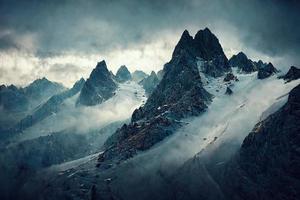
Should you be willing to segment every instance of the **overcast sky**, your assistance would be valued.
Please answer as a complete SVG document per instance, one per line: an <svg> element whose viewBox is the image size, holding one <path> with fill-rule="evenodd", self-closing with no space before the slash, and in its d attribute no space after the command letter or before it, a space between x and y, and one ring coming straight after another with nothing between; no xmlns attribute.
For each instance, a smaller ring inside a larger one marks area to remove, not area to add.
<svg viewBox="0 0 300 200"><path fill-rule="evenodd" d="M45 76L51 80L58 81L70 87L79 77L87 77L97 62L105 59L110 69L115 72L120 65L126 64L130 71L141 69L149 73L153 70L157 71L169 60L173 50L182 32L187 28L193 36L200 29L207 27L218 37L228 57L240 51L245 52L250 58L273 62L278 68L285 70L292 65L300 66L300 3L295 0L209 0L150 0L146 1L140 0L41 0L0 0L0 83L24 85L37 78Z"/></svg>

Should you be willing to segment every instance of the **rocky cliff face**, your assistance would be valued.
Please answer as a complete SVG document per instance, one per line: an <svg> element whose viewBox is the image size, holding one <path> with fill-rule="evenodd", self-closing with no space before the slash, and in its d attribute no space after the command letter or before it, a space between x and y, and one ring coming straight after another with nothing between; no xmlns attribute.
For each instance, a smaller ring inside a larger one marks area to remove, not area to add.
<svg viewBox="0 0 300 200"><path fill-rule="evenodd" d="M229 64L231 67L235 67L238 68L239 71L246 73L251 73L258 70L258 67L249 59L248 58L243 52L239 52L237 55L233 55L229 60Z"/></svg>
<svg viewBox="0 0 300 200"><path fill-rule="evenodd" d="M225 193L229 199L300 199L300 176L299 172L300 160L299 152L300 146L299 134L300 130L300 85L299 85L291 91L289 95L288 102L279 110L263 121L257 124L253 130L245 139L238 153L233 160L229 162L225 169L222 184Z"/></svg>
<svg viewBox="0 0 300 200"><path fill-rule="evenodd" d="M280 78L282 78L287 82L289 82L300 78L300 69L294 66L291 66L288 72L282 77Z"/></svg>
<svg viewBox="0 0 300 200"><path fill-rule="evenodd" d="M184 50L192 59L198 59L206 63L203 65L201 70L206 74L211 76L216 77L220 76L224 74L224 72L230 71L230 66L228 65L228 61L218 40L216 36L207 28L203 30L199 30L194 38L190 36L187 30L184 31L181 38L176 46L172 56L174 58L181 55Z"/></svg>
<svg viewBox="0 0 300 200"><path fill-rule="evenodd" d="M260 79L264 79L269 77L278 72L278 70L274 67L272 63L269 63L263 67L258 69L258 71L257 78Z"/></svg>
<svg viewBox="0 0 300 200"><path fill-rule="evenodd" d="M131 80L132 78L131 74L125 65L122 65L118 70L115 77L117 81L121 83Z"/></svg>
<svg viewBox="0 0 300 200"><path fill-rule="evenodd" d="M175 174L172 183L171 191L175 191L176 199L197 199L201 197L204 199L231 199L235 200L266 199L299 199L300 195L300 180L299 167L300 163L299 150L300 142L299 138L300 126L300 84L289 93L288 102L276 112L257 124L249 135L245 138L241 147L236 143L228 141L223 143L218 146L211 145L194 157L186 162Z"/></svg>
<svg viewBox="0 0 300 200"><path fill-rule="evenodd" d="M154 89L155 89L159 82L159 80L155 72L153 70L150 75L150 76L147 77L140 81L139 84L142 85L145 90L146 94L149 95L151 94Z"/></svg>
<svg viewBox="0 0 300 200"><path fill-rule="evenodd" d="M107 68L105 61L103 60L97 64L96 68L91 72L90 76L86 81L80 93L79 97L77 101L77 105L93 106L101 103L114 95L114 91L116 90L117 86L117 85L113 80L111 75Z"/></svg>
<svg viewBox="0 0 300 200"><path fill-rule="evenodd" d="M195 37L195 40L185 31L174 51L171 61L164 66L164 75L162 79L150 96L144 106L134 111L130 125L125 125L112 136L105 144L106 150L99 158L99 166L104 165L106 160L117 160L117 162L128 158L134 155L139 150L144 150L148 149L158 142L174 132L174 131L183 124L179 120L186 117L192 116L196 116L205 111L212 98L210 94L203 88L197 64L197 55L205 57L207 59L216 59L223 52L219 48L218 41L210 31L205 29L204 31L199 31ZM220 72L225 70L224 66L220 66ZM204 47L208 48L203 52L199 51ZM198 48L190 48L189 45Z"/></svg>

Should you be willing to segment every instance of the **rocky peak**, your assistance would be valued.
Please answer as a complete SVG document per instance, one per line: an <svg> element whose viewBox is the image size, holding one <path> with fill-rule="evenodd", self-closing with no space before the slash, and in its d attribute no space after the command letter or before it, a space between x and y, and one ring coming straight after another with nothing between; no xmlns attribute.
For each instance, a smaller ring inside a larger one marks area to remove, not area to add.
<svg viewBox="0 0 300 200"><path fill-rule="evenodd" d="M262 68L260 68L258 69L258 73L257 75L258 79L264 79L269 77L274 74L278 72L278 70L274 67L272 63L269 62L269 63Z"/></svg>
<svg viewBox="0 0 300 200"><path fill-rule="evenodd" d="M196 34L194 40L195 45L197 52L197 56L202 58L206 60L211 60L218 56L226 57L221 46L217 37L207 28L203 29L205 30L199 30Z"/></svg>
<svg viewBox="0 0 300 200"><path fill-rule="evenodd" d="M158 85L159 81L159 80L155 72L153 70L150 75L150 76L147 77L140 81L139 84L142 85L145 90L145 91L147 95L150 95L157 85Z"/></svg>
<svg viewBox="0 0 300 200"><path fill-rule="evenodd" d="M300 77L300 69L294 66L291 66L288 72L282 77L285 81L289 82L293 80L299 79Z"/></svg>
<svg viewBox="0 0 300 200"><path fill-rule="evenodd" d="M122 65L118 70L115 77L116 77L116 80L120 82L124 82L130 80L131 80L132 76L131 78L131 74L125 65Z"/></svg>
<svg viewBox="0 0 300 200"><path fill-rule="evenodd" d="M84 84L77 101L77 105L81 105L92 106L101 103L114 95L114 92L117 87L116 83L113 80L110 73L107 68L105 61L104 60L100 62L99 62L95 68L92 71L89 77L85 83Z"/></svg>
<svg viewBox="0 0 300 200"><path fill-rule="evenodd" d="M145 150L150 148L155 144L174 132L178 128L182 126L180 119L191 116L196 116L205 111L212 97L202 86L200 75L195 61L191 57L189 53L183 50L183 52L176 57L175 57L164 67L164 75L162 79L151 94L144 106L135 110L132 116L131 122L129 125L125 125L115 133L111 137L105 144L106 151L99 156L99 166L107 164L106 162L120 161L128 158L134 155L139 150ZM153 77L158 80L156 75L153 71L149 77Z"/></svg>
<svg viewBox="0 0 300 200"><path fill-rule="evenodd" d="M229 61L229 65L232 67L236 67L242 72L247 73L251 73L258 70L257 69L257 68L253 61L249 59L248 58L243 52L239 52L237 55L233 55L230 59Z"/></svg>
<svg viewBox="0 0 300 200"><path fill-rule="evenodd" d="M174 59L184 53L189 54L191 60L196 60L200 59L208 64L204 66L203 72L211 76L215 77L223 75L223 73L230 70L227 59L219 42L216 36L207 28L203 30L199 30L194 38L185 30L182 35L180 39L173 52L172 59Z"/></svg>

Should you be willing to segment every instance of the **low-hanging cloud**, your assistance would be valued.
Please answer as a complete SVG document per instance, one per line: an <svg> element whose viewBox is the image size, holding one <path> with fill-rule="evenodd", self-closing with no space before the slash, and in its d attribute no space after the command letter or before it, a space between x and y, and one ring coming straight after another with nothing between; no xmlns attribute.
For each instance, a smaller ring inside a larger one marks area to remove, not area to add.
<svg viewBox="0 0 300 200"><path fill-rule="evenodd" d="M299 63L300 43L300 21L299 13L300 5L299 1L293 0L286 1L280 0L252 1L240 0L214 0L210 1L198 0L183 0L175 1L169 0L162 2L158 0L151 1L125 0L104 0L100 1L92 0L87 1L79 0L72 1L68 0L62 1L54 0L39 1L31 0L27 1L7 0L0 0L0 51L7 53L13 49L31 54L39 59L61 57L69 55L85 57L86 60L90 60L91 55L98 55L98 60L93 60L94 63L102 58L113 64L113 70L118 67L119 63L129 65L130 69L144 68L148 72L161 69L168 60L180 35L184 29L189 29L193 33L207 26L218 36L228 56L242 50L252 58L261 55L271 61L281 58L280 64L285 68ZM121 61L122 55L116 58L111 55L124 53L126 59L132 56L136 50L140 56L134 56L129 60ZM145 46L149 46L152 52L147 54L143 54ZM4 60L0 67L4 68L6 64ZM79 66L74 60L71 64Z"/></svg>

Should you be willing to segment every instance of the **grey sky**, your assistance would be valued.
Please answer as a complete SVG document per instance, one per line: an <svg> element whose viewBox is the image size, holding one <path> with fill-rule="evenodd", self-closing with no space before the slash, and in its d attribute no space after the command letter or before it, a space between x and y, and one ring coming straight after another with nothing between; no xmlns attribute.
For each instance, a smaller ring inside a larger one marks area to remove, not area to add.
<svg viewBox="0 0 300 200"><path fill-rule="evenodd" d="M189 29L192 35L199 29L208 27L216 34L228 56L239 51L243 51L253 59L260 58L275 62L282 68L292 65L299 65L300 43L300 4L295 0L254 0L250 1L242 0L214 0L210 1L200 0L153 0L149 1L135 0L104 0L100 1L76 0L46 0L42 1L34 0L0 0L0 82L24 84L40 76L45 76L69 85L82 76L86 76L98 60L105 59L114 72L122 64L126 64L131 71L135 69L142 69L148 72L160 69L164 63L168 61L176 43L184 29ZM64 73L68 74L69 80L65 79Z"/></svg>

